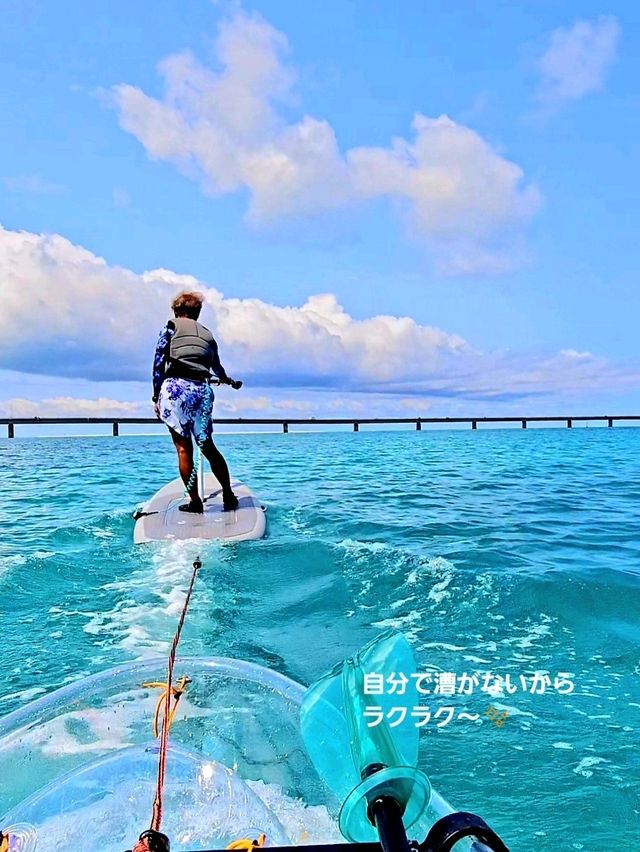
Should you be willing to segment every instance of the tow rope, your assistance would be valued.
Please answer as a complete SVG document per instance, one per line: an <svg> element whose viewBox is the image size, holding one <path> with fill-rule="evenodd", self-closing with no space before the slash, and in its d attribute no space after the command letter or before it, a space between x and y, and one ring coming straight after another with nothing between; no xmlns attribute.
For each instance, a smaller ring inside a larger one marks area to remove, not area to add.
<svg viewBox="0 0 640 852"><path fill-rule="evenodd" d="M173 674L177 649L193 590L197 574L202 565L198 556L193 563L193 569L187 593L168 657L166 682L155 682L144 685L148 687L161 687L163 691L156 705L153 722L154 735L160 736L159 759L155 798L153 804L152 816L149 830L142 833L132 852L155 852L169 847L168 838L160 832L163 813L163 793L166 770L169 730L175 714L178 703L189 681L187 677L180 678L177 686L173 687ZM4 851L0 846L0 852Z"/></svg>
<svg viewBox="0 0 640 852"><path fill-rule="evenodd" d="M144 688L161 688L162 692L156 704L153 720L153 728L154 736L160 736L159 761L156 788L150 828L142 833L131 852L169 852L170 846L169 838L160 831L163 813L163 795L166 767L169 731L175 715L178 704L190 680L187 676L182 676L175 687L173 683L173 674L177 649L198 572L202 565L200 558L193 561L193 569L187 593L168 658L166 682L158 681L143 683ZM257 839L242 838L232 842L226 848L235 852L248 852L265 846L267 839L265 834L260 834ZM0 852L9 852L8 839L0 833Z"/></svg>

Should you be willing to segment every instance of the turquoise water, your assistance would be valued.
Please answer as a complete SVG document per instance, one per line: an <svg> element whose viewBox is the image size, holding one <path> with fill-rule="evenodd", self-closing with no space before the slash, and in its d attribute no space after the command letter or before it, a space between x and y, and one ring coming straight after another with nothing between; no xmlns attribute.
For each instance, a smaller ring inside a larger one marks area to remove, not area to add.
<svg viewBox="0 0 640 852"><path fill-rule="evenodd" d="M496 699L476 688L472 695L429 700L432 710L453 705L479 717L477 722L455 719L445 726L425 725L420 762L436 786L455 806L481 813L515 850L635 848L640 822L640 753L637 747L640 718L640 429L445 431L220 436L234 475L247 482L268 506L268 538L226 547L183 542L133 547L131 510L174 475L174 454L168 438L17 439L0 441L0 574L3 681L0 715L68 681L123 661L167 651L196 554L205 561L183 636L182 653L236 656L269 666L305 684L387 627L401 629L413 644L421 668L432 663L446 672L508 674L517 685L521 674L568 672L575 685L573 694L516 692ZM499 728L485 712L494 704L509 715Z"/></svg>

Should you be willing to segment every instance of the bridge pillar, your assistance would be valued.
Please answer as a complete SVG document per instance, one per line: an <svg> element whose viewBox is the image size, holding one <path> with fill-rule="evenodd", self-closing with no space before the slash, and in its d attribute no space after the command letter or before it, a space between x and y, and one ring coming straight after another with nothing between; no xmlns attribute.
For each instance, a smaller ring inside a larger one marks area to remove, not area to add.
<svg viewBox="0 0 640 852"><path fill-rule="evenodd" d="M15 436L15 427L13 423L9 423L7 426L7 430L8 438L14 438Z"/></svg>
<svg viewBox="0 0 640 852"><path fill-rule="evenodd" d="M112 427L112 434L115 438L119 435L119 425L117 422L113 422Z"/></svg>

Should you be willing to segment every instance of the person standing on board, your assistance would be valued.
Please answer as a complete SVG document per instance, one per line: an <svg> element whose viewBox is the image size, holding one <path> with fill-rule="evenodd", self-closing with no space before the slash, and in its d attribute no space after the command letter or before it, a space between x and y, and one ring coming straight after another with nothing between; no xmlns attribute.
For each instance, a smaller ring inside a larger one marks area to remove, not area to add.
<svg viewBox="0 0 640 852"><path fill-rule="evenodd" d="M225 460L212 441L212 412L213 392L209 384L212 370L221 383L228 384L237 390L243 383L230 378L220 363L217 344L211 332L198 321L204 299L199 292L184 291L171 302L174 316L161 331L156 348L153 366L153 394L152 399L157 417L168 426L177 453L180 476L187 487L194 471L193 439L202 441L202 453L211 465L211 470L222 487L224 510L229 511L237 508L238 500L231 488L229 471ZM182 512L199 513L205 511L196 480L189 491L190 501L178 507Z"/></svg>

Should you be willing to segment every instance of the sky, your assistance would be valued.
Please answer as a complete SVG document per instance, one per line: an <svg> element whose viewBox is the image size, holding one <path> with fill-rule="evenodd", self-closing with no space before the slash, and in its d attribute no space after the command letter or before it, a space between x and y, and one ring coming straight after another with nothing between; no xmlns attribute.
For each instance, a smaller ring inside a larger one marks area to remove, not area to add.
<svg viewBox="0 0 640 852"><path fill-rule="evenodd" d="M220 390L217 416L496 416L640 413L640 360L637 349L640 308L640 148L637 131L640 102L640 9L629 0L566 2L462 2L357 0L224 2L163 0L80 4L39 0L0 0L0 106L0 416L150 415L150 369L155 343L175 294L186 287L205 294L203 320L215 334L226 370L245 383L242 391Z"/></svg>

